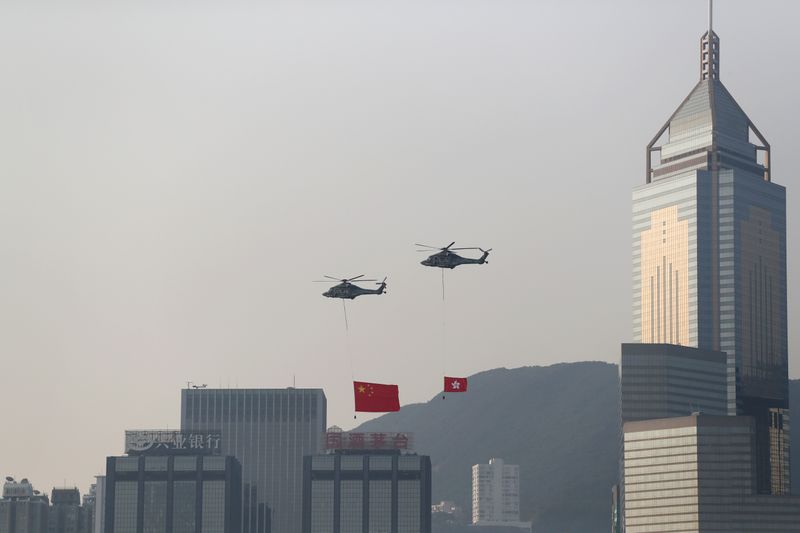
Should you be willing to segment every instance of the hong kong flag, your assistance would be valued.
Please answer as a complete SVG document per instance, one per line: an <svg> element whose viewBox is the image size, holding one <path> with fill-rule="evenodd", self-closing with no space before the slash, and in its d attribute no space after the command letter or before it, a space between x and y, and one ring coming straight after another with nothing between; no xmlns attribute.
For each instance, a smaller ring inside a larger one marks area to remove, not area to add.
<svg viewBox="0 0 800 533"><path fill-rule="evenodd" d="M461 392L467 392L467 378L445 377L444 380L444 392L452 393Z"/></svg>
<svg viewBox="0 0 800 533"><path fill-rule="evenodd" d="M355 409L358 412L394 412L400 410L399 397L399 390L397 385L380 384L354 381Z"/></svg>

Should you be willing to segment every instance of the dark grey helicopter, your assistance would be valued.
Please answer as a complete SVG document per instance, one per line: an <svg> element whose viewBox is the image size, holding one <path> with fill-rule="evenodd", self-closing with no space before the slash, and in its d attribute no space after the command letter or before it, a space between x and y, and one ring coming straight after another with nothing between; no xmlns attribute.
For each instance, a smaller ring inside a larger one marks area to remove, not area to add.
<svg viewBox="0 0 800 533"><path fill-rule="evenodd" d="M361 295L374 294L380 295L385 293L386 285L386 277L380 283L373 279L362 279L364 274L352 278L340 279L329 276L323 276L329 280L319 280L314 282L327 283L341 282L323 293L323 296L331 298L350 299L352 300ZM351 283L357 280L360 282L377 282L378 289L365 289Z"/></svg>
<svg viewBox="0 0 800 533"><path fill-rule="evenodd" d="M468 264L481 264L488 263L487 258L491 249L485 250L475 247L471 247L451 248L455 244L455 240L447 246L442 248L414 243L418 246L429 249L427 250L417 250L420 252L430 253L431 250L441 250L420 262L425 266L452 269L459 265ZM464 258L453 252L456 250L479 250L484 254L479 258Z"/></svg>

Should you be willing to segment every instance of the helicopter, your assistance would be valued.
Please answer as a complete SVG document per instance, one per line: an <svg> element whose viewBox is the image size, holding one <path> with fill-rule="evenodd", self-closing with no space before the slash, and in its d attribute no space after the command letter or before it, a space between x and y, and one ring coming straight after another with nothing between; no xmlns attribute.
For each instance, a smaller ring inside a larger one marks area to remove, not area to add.
<svg viewBox="0 0 800 533"><path fill-rule="evenodd" d="M447 246L442 248L416 243L416 246L427 248L427 250L417 250L420 252L430 253L431 250L441 250L420 262L423 266L453 269L457 266L465 264L481 264L488 263L487 258L491 249L484 250L476 247L471 247L451 248L455 244L455 240ZM464 258L453 252L456 250L479 250L484 254L479 258Z"/></svg>
<svg viewBox="0 0 800 533"><path fill-rule="evenodd" d="M385 293L386 285L386 276L380 283L373 279L362 279L365 274L350 278L340 279L325 275L328 280L318 280L314 282L327 283L341 282L323 293L323 296L331 298L350 299L352 300L361 295L374 294L380 295ZM376 282L378 289L365 289L351 283L357 280L360 282Z"/></svg>

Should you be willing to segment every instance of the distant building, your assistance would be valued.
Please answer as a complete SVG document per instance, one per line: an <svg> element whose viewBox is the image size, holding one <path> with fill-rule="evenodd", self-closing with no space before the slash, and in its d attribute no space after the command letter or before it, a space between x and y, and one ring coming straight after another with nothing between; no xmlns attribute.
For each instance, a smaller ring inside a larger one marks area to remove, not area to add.
<svg viewBox="0 0 800 533"><path fill-rule="evenodd" d="M477 526L501 526L531 529L531 522L520 522L519 497L520 486L519 479L519 465L506 465L502 459L494 458L487 464L477 464L472 466L472 525Z"/></svg>
<svg viewBox="0 0 800 533"><path fill-rule="evenodd" d="M51 506L48 517L49 527L49 533L85 533L85 518L81 506L81 496L78 488L64 488L60 489L54 488L51 493Z"/></svg>
<svg viewBox="0 0 800 533"><path fill-rule="evenodd" d="M800 497L758 495L755 448L757 427L752 417L693 415L686 417L630 422L624 424L625 533L664 533L678 531L693 533L708 531L734 531L738 533L797 532L800 522Z"/></svg>
<svg viewBox="0 0 800 533"><path fill-rule="evenodd" d="M16 482L13 478L7 477L3 487L2 498L0 502L0 533L48 533L48 518L49 502L47 497L34 490L30 482L26 479Z"/></svg>
<svg viewBox="0 0 800 533"><path fill-rule="evenodd" d="M464 514L463 509L451 501L441 501L440 503L432 505L432 523L434 528L438 530L442 526L449 526L460 525L464 523Z"/></svg>
<svg viewBox="0 0 800 533"><path fill-rule="evenodd" d="M686 416L696 412L713 415L728 415L727 388L727 355L722 352L669 344L622 344L621 365L621 416L623 422L651 419Z"/></svg>
<svg viewBox="0 0 800 533"><path fill-rule="evenodd" d="M105 475L94 476L96 481L94 512L93 533L105 533Z"/></svg>
<svg viewBox="0 0 800 533"><path fill-rule="evenodd" d="M335 432L326 438L326 453L304 457L302 533L353 533L367 531L371 533L431 533L431 462L428 456L413 454L408 448L409 439L407 434L368 433L343 433Z"/></svg>
<svg viewBox="0 0 800 533"><path fill-rule="evenodd" d="M81 510L82 511L81 526L80 533L93 533L95 528L95 520L97 493L97 489L96 484L92 484L88 493L83 495Z"/></svg>
<svg viewBox="0 0 800 533"><path fill-rule="evenodd" d="M269 530L269 523L277 533L300 533L302 508L303 457L318 452L326 426L327 399L321 389L290 389L183 389L181 399L181 428L187 431L220 431L222 438L222 453L236 457L241 464L243 474L242 533L264 533Z"/></svg>
<svg viewBox="0 0 800 533"><path fill-rule="evenodd" d="M173 431L144 431L140 432L127 432L126 437L128 456L108 457L105 480L104 517L105 531L116 533L146 533L153 532L176 533L240 533L241 503L241 466L234 457L217 455L219 448L219 434L188 433Z"/></svg>

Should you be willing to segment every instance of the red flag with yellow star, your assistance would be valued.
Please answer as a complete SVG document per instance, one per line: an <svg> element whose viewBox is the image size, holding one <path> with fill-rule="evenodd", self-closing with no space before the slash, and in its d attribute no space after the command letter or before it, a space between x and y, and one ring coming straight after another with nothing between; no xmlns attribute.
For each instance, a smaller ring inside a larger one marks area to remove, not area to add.
<svg viewBox="0 0 800 533"><path fill-rule="evenodd" d="M400 410L399 397L399 390L397 385L380 384L354 381L355 405L355 411L360 412L394 412Z"/></svg>

